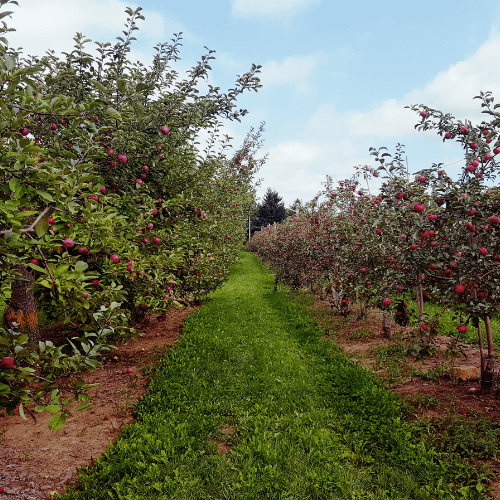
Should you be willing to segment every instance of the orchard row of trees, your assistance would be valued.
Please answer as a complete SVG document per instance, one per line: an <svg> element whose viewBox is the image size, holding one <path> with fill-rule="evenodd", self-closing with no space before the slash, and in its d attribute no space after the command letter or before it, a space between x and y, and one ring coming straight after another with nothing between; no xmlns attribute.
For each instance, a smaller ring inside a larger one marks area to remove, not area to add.
<svg viewBox="0 0 500 500"><path fill-rule="evenodd" d="M247 207L255 203L255 175L265 160L255 158L264 128L251 130L241 147L231 153L230 137L220 134L221 119L240 120L248 111L236 108L237 97L246 91L260 89L258 65L237 79L234 88L224 93L209 84L205 93L198 88L208 78L213 51L209 50L183 80L171 66L177 59L182 35L176 33L170 42L157 45L151 68L127 60L138 22L145 19L140 9L127 8L126 28L116 44L97 42L97 58L87 52L88 38L77 32L74 50L60 60L51 50L45 56L24 58L8 45L8 28L4 20L11 12L0 12L0 172L0 304L6 304L0 336L0 406L10 414L48 410L54 414L50 425L55 430L64 423L71 398L63 400L59 381L71 372L99 367L99 357L111 348L109 340L130 332L132 325L150 312L164 316L169 307L202 298L225 282L229 265L235 261L246 234ZM67 327L68 343L58 346L40 339L38 316L40 309L51 322L63 322ZM80 379L71 390L86 408L86 387ZM208 131L210 139L202 152L195 142L201 131ZM15 2L0 0L0 7Z"/></svg>
<svg viewBox="0 0 500 500"><path fill-rule="evenodd" d="M491 386L494 376L494 352L490 318L498 309L500 298L500 189L494 182L500 166L496 156L500 153L500 120L490 92L481 93L483 112L492 116L492 120L476 126L455 120L452 116L422 105L410 107L420 115L419 130L435 129L444 141L455 140L465 151L466 165L458 177L452 180L439 163L415 173L410 180L402 160L402 146L398 144L394 159L389 153L369 148L379 167L357 167L352 177L334 185L329 178L316 200L280 224L260 230L248 243L248 248L270 263L280 279L297 289L305 286L331 294L332 305L341 314L348 314L351 302L358 301L363 315L369 306L380 308L402 325L407 325L410 320L405 297L416 297L418 308L417 323L423 352L428 351L443 312L448 309L455 311L457 331L465 333L468 328L476 328L481 352L483 387ZM380 176L383 183L378 194L371 197L360 181ZM425 311L424 297L434 298L442 307L439 314L430 317Z"/></svg>

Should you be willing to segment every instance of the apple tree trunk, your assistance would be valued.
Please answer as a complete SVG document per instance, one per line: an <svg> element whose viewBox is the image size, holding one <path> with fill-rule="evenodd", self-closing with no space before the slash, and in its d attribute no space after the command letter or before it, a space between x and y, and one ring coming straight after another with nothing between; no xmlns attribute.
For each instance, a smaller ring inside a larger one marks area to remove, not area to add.
<svg viewBox="0 0 500 500"><path fill-rule="evenodd" d="M487 348L488 354L482 362L481 385L483 389L488 390L492 387L494 378L494 371L495 367L494 358L494 350L493 345L492 330L491 326L490 317L486 315L485 320L485 324L487 343Z"/></svg>
<svg viewBox="0 0 500 500"><path fill-rule="evenodd" d="M11 297L10 302L4 311L3 318L3 324L5 328L11 329L17 332L28 333L30 342L37 342L40 338L40 333L38 319L38 312L37 305L32 290L31 283L34 279L34 271L29 271L24 265L18 265L13 268L27 281L14 280L11 285ZM18 324L16 327L14 323Z"/></svg>

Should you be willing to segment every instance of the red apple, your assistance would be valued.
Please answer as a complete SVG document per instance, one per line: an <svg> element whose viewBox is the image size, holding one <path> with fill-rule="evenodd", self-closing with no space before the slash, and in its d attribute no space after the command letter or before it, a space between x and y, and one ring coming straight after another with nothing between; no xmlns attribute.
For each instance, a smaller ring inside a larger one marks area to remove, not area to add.
<svg viewBox="0 0 500 500"><path fill-rule="evenodd" d="M483 130L483 135L487 135L491 132L490 131L486 129L487 130Z"/></svg>
<svg viewBox="0 0 500 500"><path fill-rule="evenodd" d="M389 298L384 298L383 303L384 306L387 307L391 305L392 304L392 300Z"/></svg>
<svg viewBox="0 0 500 500"><path fill-rule="evenodd" d="M467 332L467 326L465 325L461 325L457 327L457 328L460 334L461 332L462 334Z"/></svg>
<svg viewBox="0 0 500 500"><path fill-rule="evenodd" d="M99 284L99 280L97 279L93 279L95 280L91 280L93 281L91 282L93 286L98 286Z"/></svg>
<svg viewBox="0 0 500 500"><path fill-rule="evenodd" d="M152 230L154 227L153 223L149 222L151 223L148 223L147 228L150 230Z"/></svg>
<svg viewBox="0 0 500 500"><path fill-rule="evenodd" d="M144 166L142 167L145 172L148 172L149 171L149 167L148 166Z"/></svg>
<svg viewBox="0 0 500 500"><path fill-rule="evenodd" d="M88 293L84 293L82 297L84 298L88 298L89 294Z"/></svg>
<svg viewBox="0 0 500 500"><path fill-rule="evenodd" d="M38 259L32 258L34 259L32 259L29 261L31 264L38 265L39 263Z"/></svg>
<svg viewBox="0 0 500 500"><path fill-rule="evenodd" d="M465 291L465 286L461 285L462 284L457 284L455 287L455 292L459 294L463 294Z"/></svg>
<svg viewBox="0 0 500 500"><path fill-rule="evenodd" d="M460 132L464 134L468 134L469 132L467 128L468 127L463 126L460 128Z"/></svg>
<svg viewBox="0 0 500 500"><path fill-rule="evenodd" d="M413 245L410 245L410 248L412 251L417 249L419 247L415 244L411 244Z"/></svg>
<svg viewBox="0 0 500 500"><path fill-rule="evenodd" d="M422 322L420 325L420 328L425 331L429 330L428 329L428 325L426 323Z"/></svg>
<svg viewBox="0 0 500 500"><path fill-rule="evenodd" d="M110 256L110 260L114 263L115 263L115 264L119 262L120 260L119 256L117 254L113 254Z"/></svg>
<svg viewBox="0 0 500 500"><path fill-rule="evenodd" d="M54 222L54 218L51 216L50 215L47 219L47 223L50 224L52 224Z"/></svg>
<svg viewBox="0 0 500 500"><path fill-rule="evenodd" d="M65 248L72 248L75 244L73 240L69 238L67 238L63 240L62 245Z"/></svg>
<svg viewBox="0 0 500 500"><path fill-rule="evenodd" d="M421 203L415 203L413 206L414 211L420 213L425 211L425 205Z"/></svg>
<svg viewBox="0 0 500 500"><path fill-rule="evenodd" d="M141 179L136 179L135 183L139 185L142 185L143 184L143 180Z"/></svg>
<svg viewBox="0 0 500 500"><path fill-rule="evenodd" d="M107 151L108 155L112 156L114 155L114 151L111 149L107 149Z"/></svg>
<svg viewBox="0 0 500 500"><path fill-rule="evenodd" d="M479 250L482 255L486 255L488 252L489 251L485 248L483 247L482 246Z"/></svg>
<svg viewBox="0 0 500 500"><path fill-rule="evenodd" d="M118 161L121 163L126 163L128 159L126 155L122 154L119 154L118 157Z"/></svg>
<svg viewBox="0 0 500 500"><path fill-rule="evenodd" d="M494 154L499 154L500 152L500 148L494 148L493 150Z"/></svg>
<svg viewBox="0 0 500 500"><path fill-rule="evenodd" d="M54 131L57 130L57 125L55 123L51 123L50 125L50 129Z"/></svg>
<svg viewBox="0 0 500 500"><path fill-rule="evenodd" d="M375 234L377 235L381 235L382 234L382 230L378 228L378 229L375 230Z"/></svg>
<svg viewBox="0 0 500 500"><path fill-rule="evenodd" d="M166 126L162 126L161 129L161 133L164 135L168 135L170 131L168 127Z"/></svg>
<svg viewBox="0 0 500 500"><path fill-rule="evenodd" d="M11 369L13 368L14 364L14 358L12 357L3 357L0 363L2 368Z"/></svg>
<svg viewBox="0 0 500 500"><path fill-rule="evenodd" d="M495 215L494 215L490 217L490 222L495 225L500 224L500 217L499 217Z"/></svg>
<svg viewBox="0 0 500 500"><path fill-rule="evenodd" d="M88 254L89 251L87 247L82 247L78 249L78 252L83 255L86 254Z"/></svg>
<svg viewBox="0 0 500 500"><path fill-rule="evenodd" d="M470 145L471 148L473 149L477 149L478 147L477 143L476 142L472 142Z"/></svg>
<svg viewBox="0 0 500 500"><path fill-rule="evenodd" d="M359 271L362 273L366 273L367 272L366 268L363 268Z"/></svg>
<svg viewBox="0 0 500 500"><path fill-rule="evenodd" d="M155 244L159 244L161 240L160 239L159 237L155 237L154 236L153 241Z"/></svg>
<svg viewBox="0 0 500 500"><path fill-rule="evenodd" d="M450 139L451 137L451 133L447 132L446 134L445 132L445 137L446 139Z"/></svg>
<svg viewBox="0 0 500 500"><path fill-rule="evenodd" d="M146 238L143 239L144 244L148 244L149 242L150 241Z"/></svg>
<svg viewBox="0 0 500 500"><path fill-rule="evenodd" d="M420 182L424 182L426 180L425 176L421 175L418 177L418 179Z"/></svg>
<svg viewBox="0 0 500 500"><path fill-rule="evenodd" d="M107 188L103 185L101 185L100 191L101 193L105 193L106 189Z"/></svg>
<svg viewBox="0 0 500 500"><path fill-rule="evenodd" d="M423 117L426 117L428 113L426 112L428 111L423 111L419 114Z"/></svg>

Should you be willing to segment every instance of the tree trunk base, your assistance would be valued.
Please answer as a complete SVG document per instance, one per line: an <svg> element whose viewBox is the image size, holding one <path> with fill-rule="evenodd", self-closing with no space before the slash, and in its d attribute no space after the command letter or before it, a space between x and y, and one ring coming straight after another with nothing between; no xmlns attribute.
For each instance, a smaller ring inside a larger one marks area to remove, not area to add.
<svg viewBox="0 0 500 500"><path fill-rule="evenodd" d="M28 311L26 312L21 309L17 309L10 305L5 308L3 315L3 326L7 329L13 330L14 332L29 333L29 343L38 342L40 339L40 334L38 322L38 316L37 311ZM14 325L15 322L18 325Z"/></svg>
<svg viewBox="0 0 500 500"><path fill-rule="evenodd" d="M492 389L493 384L495 372L494 371L494 357L493 356L489 357L484 357L484 367L483 371L481 375L481 389L488 392Z"/></svg>

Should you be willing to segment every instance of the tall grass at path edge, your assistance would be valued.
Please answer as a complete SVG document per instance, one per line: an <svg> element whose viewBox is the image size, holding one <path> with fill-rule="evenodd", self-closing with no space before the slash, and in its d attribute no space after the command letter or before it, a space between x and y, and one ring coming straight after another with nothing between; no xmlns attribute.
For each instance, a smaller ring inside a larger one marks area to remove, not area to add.
<svg viewBox="0 0 500 500"><path fill-rule="evenodd" d="M291 301L287 291L273 292L273 278L251 253L242 253L240 262L232 266L228 282L187 319L176 347L161 362L145 396L136 406L136 421L128 426L92 469L83 469L79 475L81 490L65 495L64 499L182 499L189 500L216 499L313 499L440 500L485 498L480 491L485 477L457 457L449 461L415 439L411 425L402 421L403 404L367 371L345 357L336 344L323 339L320 327ZM229 451L220 454L218 447L223 442Z"/></svg>

